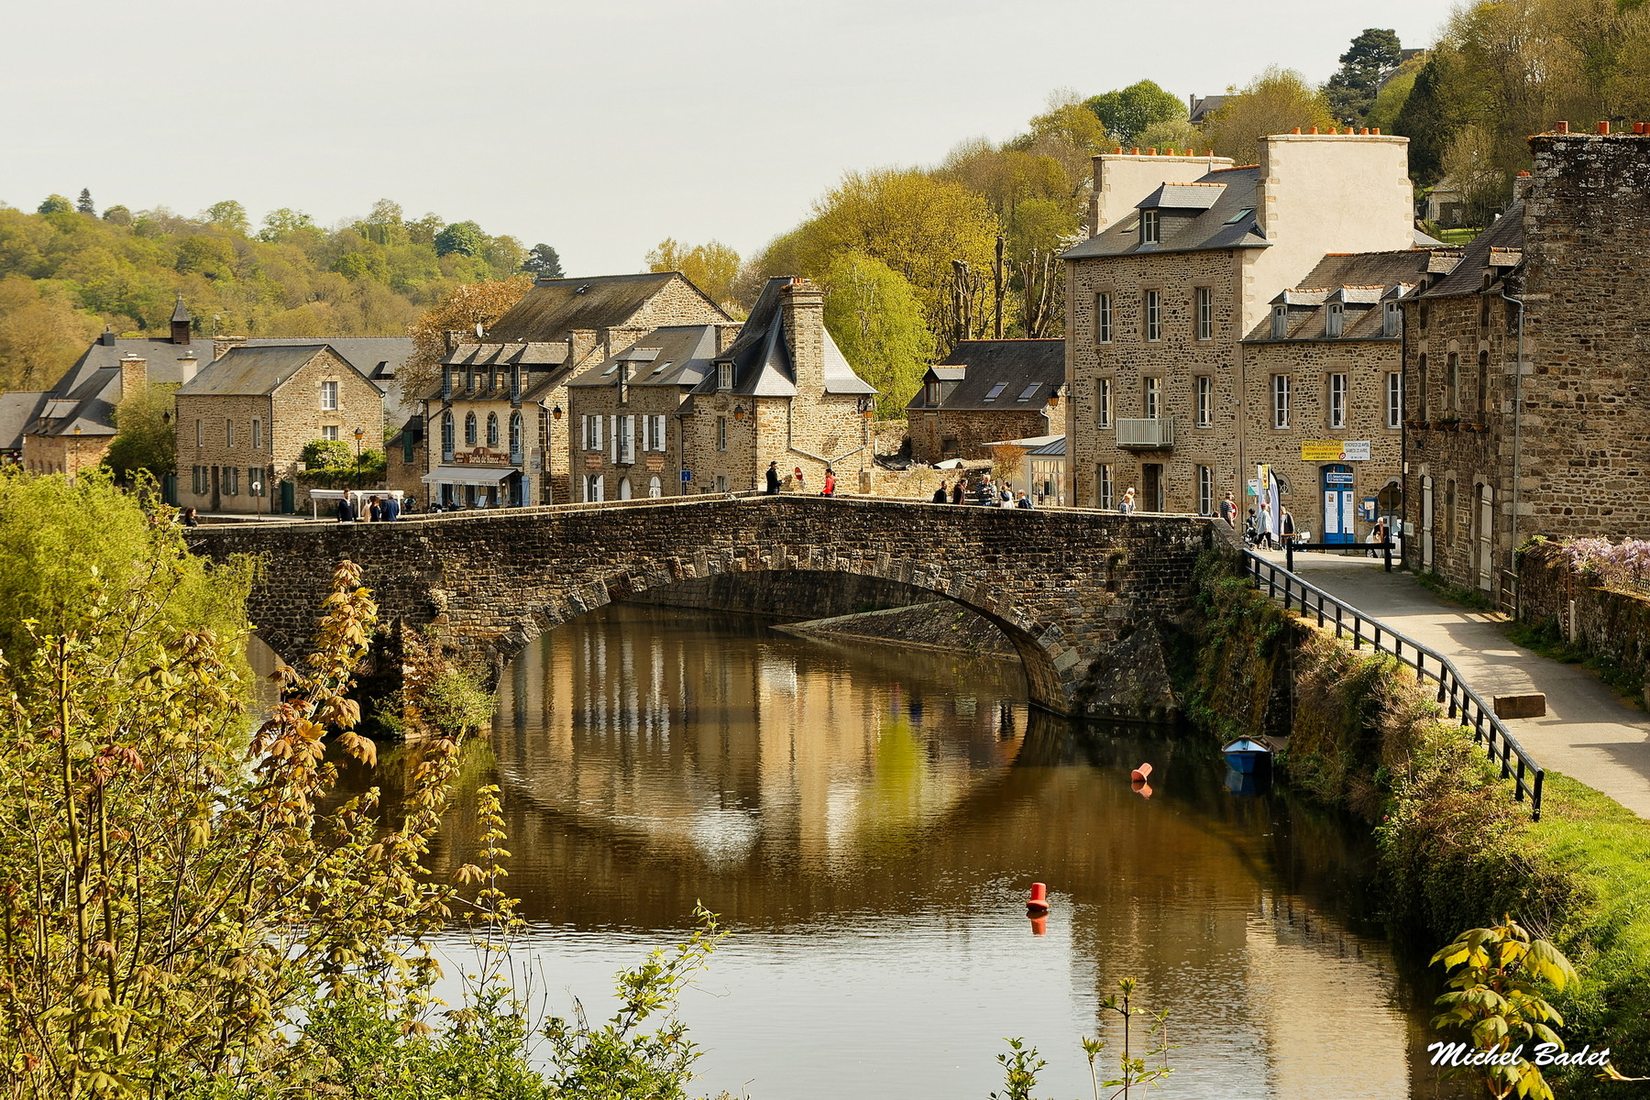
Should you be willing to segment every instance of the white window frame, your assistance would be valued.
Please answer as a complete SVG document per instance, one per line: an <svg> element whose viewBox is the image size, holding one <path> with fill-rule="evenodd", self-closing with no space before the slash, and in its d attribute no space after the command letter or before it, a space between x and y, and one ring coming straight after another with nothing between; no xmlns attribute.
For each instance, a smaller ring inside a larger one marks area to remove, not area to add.
<svg viewBox="0 0 1650 1100"><path fill-rule="evenodd" d="M1347 422L1348 388L1348 374L1340 372L1328 374L1327 381L1327 393L1328 427L1334 429L1345 429Z"/></svg>
<svg viewBox="0 0 1650 1100"><path fill-rule="evenodd" d="M225 448L234 448L234 426L232 418L226 418L225 423Z"/></svg>
<svg viewBox="0 0 1650 1100"><path fill-rule="evenodd" d="M1110 292L1101 292L1096 295L1095 306L1095 344L1107 344L1113 341L1113 321L1112 296Z"/></svg>
<svg viewBox="0 0 1650 1100"><path fill-rule="evenodd" d="M598 415L585 415L584 420L584 450L589 451L601 451L603 447L603 418Z"/></svg>
<svg viewBox="0 0 1650 1100"><path fill-rule="evenodd" d="M339 441L340 437L340 429L338 425L326 425L322 427L322 439L328 441Z"/></svg>
<svg viewBox="0 0 1650 1100"><path fill-rule="evenodd" d="M730 391L733 387L733 364L729 362L722 362L717 364L718 379L716 388L721 391Z"/></svg>
<svg viewBox="0 0 1650 1100"><path fill-rule="evenodd" d="M1207 428L1212 426L1213 391L1213 377L1209 375L1197 375L1195 382L1195 403L1196 427Z"/></svg>
<svg viewBox="0 0 1650 1100"><path fill-rule="evenodd" d="M658 475L654 475L649 479L648 492L648 499L656 499L662 497L662 478Z"/></svg>
<svg viewBox="0 0 1650 1100"><path fill-rule="evenodd" d="M1154 244L1161 243L1161 220L1160 211L1153 209L1141 211L1140 232L1140 240L1142 244Z"/></svg>
<svg viewBox="0 0 1650 1100"><path fill-rule="evenodd" d="M250 433L252 449L256 451L263 449L262 423L260 418L252 418Z"/></svg>
<svg viewBox="0 0 1650 1100"><path fill-rule="evenodd" d="M720 473L715 475L714 482L714 488L716 493L726 493L729 491L728 486L728 475Z"/></svg>
<svg viewBox="0 0 1650 1100"><path fill-rule="evenodd" d="M665 416L661 414L653 414L645 417L645 450L652 452L662 452L666 449Z"/></svg>
<svg viewBox="0 0 1650 1100"><path fill-rule="evenodd" d="M615 464L632 464L635 460L635 417L629 414L616 416L614 438Z"/></svg>
<svg viewBox="0 0 1650 1100"><path fill-rule="evenodd" d="M1288 317L1288 309L1287 304L1279 304L1273 307L1271 330L1271 336L1275 339L1282 339L1287 335Z"/></svg>
<svg viewBox="0 0 1650 1100"><path fill-rule="evenodd" d="M489 412L485 428L485 438L487 447L494 450L498 448L500 439L499 420L496 412Z"/></svg>
<svg viewBox="0 0 1650 1100"><path fill-rule="evenodd" d="M599 473L589 473L584 480L584 496L585 502L603 502L605 488L603 475Z"/></svg>
<svg viewBox="0 0 1650 1100"><path fill-rule="evenodd" d="M1339 302L1331 302L1328 307L1326 319L1326 335L1331 338L1338 338L1342 336L1344 331L1344 305Z"/></svg>
<svg viewBox="0 0 1650 1100"><path fill-rule="evenodd" d="M1198 287L1194 289L1195 309L1195 339L1202 341L1212 340L1214 335L1213 312L1213 293L1211 287Z"/></svg>
<svg viewBox="0 0 1650 1100"><path fill-rule="evenodd" d="M1198 513L1202 515L1212 515L1214 510L1214 476L1212 466L1199 464L1196 468L1197 473Z"/></svg>
<svg viewBox="0 0 1650 1100"><path fill-rule="evenodd" d="M1272 427L1277 430L1288 430L1290 425L1291 380L1288 374L1273 374L1272 379Z"/></svg>
<svg viewBox="0 0 1650 1100"><path fill-rule="evenodd" d="M1096 422L1098 428L1107 429L1113 427L1113 403L1112 382L1111 378L1102 378L1097 381L1097 399Z"/></svg>
<svg viewBox="0 0 1650 1100"><path fill-rule="evenodd" d="M1143 315L1145 340L1149 342L1161 341L1162 335L1162 293L1159 289L1145 290L1143 296Z"/></svg>
<svg viewBox="0 0 1650 1100"><path fill-rule="evenodd" d="M474 411L469 411L466 415L464 423L464 432L465 444L467 448L476 446L479 438L478 431L478 420Z"/></svg>
<svg viewBox="0 0 1650 1100"><path fill-rule="evenodd" d="M728 417L719 415L716 419L716 451L725 452L728 448Z"/></svg>
<svg viewBox="0 0 1650 1100"><path fill-rule="evenodd" d="M337 411L339 407L340 394L338 381L333 380L323 380L320 385L320 410L325 411Z"/></svg>
<svg viewBox="0 0 1650 1100"><path fill-rule="evenodd" d="M1112 464L1099 464L1097 471L1097 507L1107 509L1114 507L1115 491L1115 478Z"/></svg>
<svg viewBox="0 0 1650 1100"><path fill-rule="evenodd" d="M195 421L195 445L198 450L204 448L204 428L202 419L197 418Z"/></svg>
<svg viewBox="0 0 1650 1100"><path fill-rule="evenodd" d="M1383 335L1387 337L1393 337L1400 335L1402 314L1401 305L1397 300L1385 302L1383 317Z"/></svg>
<svg viewBox="0 0 1650 1100"><path fill-rule="evenodd" d="M1389 429L1398 429L1402 427L1403 405L1403 377L1401 372L1393 371L1386 374L1386 409L1385 426Z"/></svg>
<svg viewBox="0 0 1650 1100"><path fill-rule="evenodd" d="M1162 379L1156 376L1148 376L1142 379L1142 414L1145 419L1156 420L1161 419L1162 405Z"/></svg>

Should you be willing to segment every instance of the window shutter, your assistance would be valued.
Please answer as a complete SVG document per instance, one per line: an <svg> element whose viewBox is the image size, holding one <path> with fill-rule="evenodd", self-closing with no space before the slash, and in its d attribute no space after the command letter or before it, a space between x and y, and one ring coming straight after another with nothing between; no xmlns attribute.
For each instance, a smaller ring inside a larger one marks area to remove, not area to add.
<svg viewBox="0 0 1650 1100"><path fill-rule="evenodd" d="M619 428L618 417L615 416L610 418L611 422L610 426L611 442L610 449L611 461L617 463L619 456Z"/></svg>

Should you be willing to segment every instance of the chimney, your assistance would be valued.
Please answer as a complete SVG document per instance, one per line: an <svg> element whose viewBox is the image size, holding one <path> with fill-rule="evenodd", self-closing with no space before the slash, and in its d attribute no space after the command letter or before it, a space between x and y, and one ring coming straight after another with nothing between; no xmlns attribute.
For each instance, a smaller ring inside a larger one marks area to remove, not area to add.
<svg viewBox="0 0 1650 1100"><path fill-rule="evenodd" d="M1569 122L1565 120L1556 121L1555 128L1555 132L1561 134L1567 134L1569 131Z"/></svg>
<svg viewBox="0 0 1650 1100"><path fill-rule="evenodd" d="M124 400L138 392L144 387L147 381L147 367L145 359L128 353L119 360L120 376L120 399Z"/></svg>
<svg viewBox="0 0 1650 1100"><path fill-rule="evenodd" d="M453 330L444 330L443 337L445 352L447 356L451 356L456 350L462 336L460 332Z"/></svg>
<svg viewBox="0 0 1650 1100"><path fill-rule="evenodd" d="M721 355L735 342L743 326L741 322L731 322L723 323L719 322L716 326L716 354Z"/></svg>
<svg viewBox="0 0 1650 1100"><path fill-rule="evenodd" d="M1520 170L1513 181L1513 201L1517 203L1525 201L1533 183L1533 176L1529 170Z"/></svg>
<svg viewBox="0 0 1650 1100"><path fill-rule="evenodd" d="M593 329L574 329L569 334L569 353L567 365L573 367L580 365L598 346L598 332Z"/></svg>
<svg viewBox="0 0 1650 1100"><path fill-rule="evenodd" d="M98 343L102 346L106 346L110 347L115 346L116 340L116 336L107 325L105 329L98 338Z"/></svg>
<svg viewBox="0 0 1650 1100"><path fill-rule="evenodd" d="M796 278L784 287L781 298L781 312L785 342L791 356L798 395L810 398L824 393L824 351L825 329L823 319L823 293L819 287L805 278Z"/></svg>
<svg viewBox="0 0 1650 1100"><path fill-rule="evenodd" d="M181 292L177 297L174 312L171 318L171 343L175 345L186 346L190 343L192 319L185 305Z"/></svg>
<svg viewBox="0 0 1650 1100"><path fill-rule="evenodd" d="M194 379L198 371L198 361L194 351L186 352L178 358L178 385L186 385Z"/></svg>

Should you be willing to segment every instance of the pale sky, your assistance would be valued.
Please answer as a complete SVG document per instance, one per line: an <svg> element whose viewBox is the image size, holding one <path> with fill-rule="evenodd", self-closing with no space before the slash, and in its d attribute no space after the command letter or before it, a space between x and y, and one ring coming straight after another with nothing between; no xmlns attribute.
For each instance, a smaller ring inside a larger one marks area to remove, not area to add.
<svg viewBox="0 0 1650 1100"><path fill-rule="evenodd" d="M0 75L0 201L29 211L53 191L73 198L88 186L96 203L197 213L219 199L239 199L257 226L269 209L293 206L326 225L365 214L380 196L397 200L410 218L429 212L556 247L570 276L642 270L645 251L667 235L691 244L717 238L747 256L792 227L848 169L935 163L965 138L1011 138L1059 87L1091 95L1149 77L1177 95L1218 93L1275 63L1323 81L1353 36L1370 24L1395 28L1406 47L1429 45L1449 11L1445 0L1386 0L1378 6L1302 0L920 0L474 1L294 0L272 7L216 2L82 0L63 6L12 3L0 21L8 47Z"/></svg>

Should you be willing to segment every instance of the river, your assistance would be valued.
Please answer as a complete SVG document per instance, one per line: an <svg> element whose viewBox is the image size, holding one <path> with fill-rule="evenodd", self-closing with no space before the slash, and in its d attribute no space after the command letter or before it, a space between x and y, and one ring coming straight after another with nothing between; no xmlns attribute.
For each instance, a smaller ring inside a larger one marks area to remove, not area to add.
<svg viewBox="0 0 1650 1100"><path fill-rule="evenodd" d="M1353 830L1280 795L1234 796L1206 739L1073 725L1030 709L1018 665L877 645L842 645L795 638L743 617L614 605L549 632L505 671L492 743L513 849L509 883L529 924L517 951L558 1013L577 995L593 1017L609 1007L613 973L683 935L698 899L731 931L681 1009L703 1054L698 1089L789 1100L849 1096L982 1097L1002 1084L996 1058L1007 1036L1022 1036L1047 1059L1037 1096L1090 1096L1081 1036L1106 1036L1103 1068L1113 1069L1122 1033L1098 1004L1124 976L1136 977L1141 1007L1169 1011L1172 1077L1146 1095L1193 1100L1275 1097L1389 1100L1435 1094L1424 1060L1426 1003L1365 914L1368 849ZM451 814L436 865L468 859L474 839L473 801L462 799ZM1023 907L1032 881L1047 882L1053 909L1039 934ZM1131 789L1127 770L1152 762L1150 798Z"/></svg>

